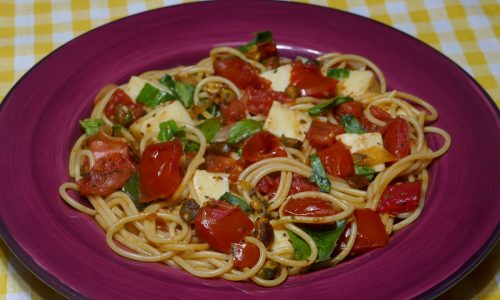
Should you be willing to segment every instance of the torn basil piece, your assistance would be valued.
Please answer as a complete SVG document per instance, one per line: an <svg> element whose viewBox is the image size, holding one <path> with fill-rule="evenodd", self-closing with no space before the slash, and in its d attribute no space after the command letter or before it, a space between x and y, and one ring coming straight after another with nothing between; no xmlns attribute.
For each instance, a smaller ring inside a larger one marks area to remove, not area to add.
<svg viewBox="0 0 500 300"><path fill-rule="evenodd" d="M321 192L329 193L331 188L331 184L326 174L326 172L324 168L320 159L317 154L313 154L310 159L310 162L313 173L314 181L320 189Z"/></svg>
<svg viewBox="0 0 500 300"><path fill-rule="evenodd" d="M312 107L308 110L309 115L314 116L319 115L329 109L332 109L344 103L353 101L353 99L349 97L336 97L336 98L329 100L324 101Z"/></svg>
<svg viewBox="0 0 500 300"><path fill-rule="evenodd" d="M99 130L100 127L104 125L104 121L102 119L98 119L86 118L87 119L80 120L80 124L83 129L87 135L91 136L97 134Z"/></svg>
<svg viewBox="0 0 500 300"><path fill-rule="evenodd" d="M261 121L256 121L251 119L247 119L238 122L229 129L228 138L228 144L235 144L261 131L262 130L263 122Z"/></svg>

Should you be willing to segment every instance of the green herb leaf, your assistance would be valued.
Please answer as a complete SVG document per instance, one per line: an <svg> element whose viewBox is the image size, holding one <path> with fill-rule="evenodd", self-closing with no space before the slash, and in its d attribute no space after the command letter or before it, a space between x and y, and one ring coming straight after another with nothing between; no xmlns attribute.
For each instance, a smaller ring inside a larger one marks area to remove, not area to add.
<svg viewBox="0 0 500 300"><path fill-rule="evenodd" d="M128 180L122 188L122 191L129 196L139 211L141 211L148 205L144 203L140 203L141 193L139 185L139 173L135 172Z"/></svg>
<svg viewBox="0 0 500 300"><path fill-rule="evenodd" d="M136 100L137 102L147 106L153 108L164 102L176 99L173 95L159 89L155 87L149 83L146 83L138 95Z"/></svg>
<svg viewBox="0 0 500 300"><path fill-rule="evenodd" d="M341 123L342 125L345 129L347 133L355 133L359 134L366 133L366 131L361 125L357 119L352 115L342 115L341 118Z"/></svg>
<svg viewBox="0 0 500 300"><path fill-rule="evenodd" d="M338 80L345 79L349 78L350 72L349 70L342 68L332 68L327 71L327 77L333 78Z"/></svg>
<svg viewBox="0 0 500 300"><path fill-rule="evenodd" d="M200 144L192 141L186 141L188 142L184 143L184 152L198 152L200 148Z"/></svg>
<svg viewBox="0 0 500 300"><path fill-rule="evenodd" d="M213 104L207 108L207 110L212 116L216 117L220 115L220 110L218 105L214 103L215 104Z"/></svg>
<svg viewBox="0 0 500 300"><path fill-rule="evenodd" d="M341 104L348 102L353 101L353 99L349 97L336 97L336 98L329 100L324 101L312 107L308 110L308 113L313 116L319 115L320 114L329 109L331 109Z"/></svg>
<svg viewBox="0 0 500 300"><path fill-rule="evenodd" d="M185 135L185 128L183 127L179 128L174 120L168 120L168 121L160 123L159 128L160 126L160 131L157 138L161 142L165 142L170 141L174 139L174 137L184 137Z"/></svg>
<svg viewBox="0 0 500 300"><path fill-rule="evenodd" d="M355 174L364 176L366 178L370 181L374 178L375 170L367 166L362 166L354 165L355 170Z"/></svg>
<svg viewBox="0 0 500 300"><path fill-rule="evenodd" d="M228 144L235 144L247 138L248 137L253 135L262 130L263 122L250 119L246 119L238 122L229 129L228 138Z"/></svg>
<svg viewBox="0 0 500 300"><path fill-rule="evenodd" d="M213 118L205 121L197 126L197 127L204 135L208 143L212 142L220 128L222 121L220 118Z"/></svg>
<svg viewBox="0 0 500 300"><path fill-rule="evenodd" d="M257 44L268 42L272 42L273 40L272 32L270 31L264 31L262 32L257 32L255 35L254 39L245 45L239 46L238 49L239 51L244 52L248 51L250 48Z"/></svg>
<svg viewBox="0 0 500 300"><path fill-rule="evenodd" d="M102 119L98 119L86 118L87 119L80 120L80 124L82 128L83 128L86 134L90 136L94 135L98 132L100 127L104 125L104 121Z"/></svg>
<svg viewBox="0 0 500 300"><path fill-rule="evenodd" d="M195 87L191 85L180 82L174 80L171 75L166 74L160 79L160 83L168 88L172 92L169 96L171 100L175 99L182 103L184 107L188 108L192 106L193 102L193 98Z"/></svg>
<svg viewBox="0 0 500 300"><path fill-rule="evenodd" d="M233 194L227 192L223 194L219 199L220 200L226 201L236 206L240 206L247 214L250 214L251 212L250 206L242 199Z"/></svg>
<svg viewBox="0 0 500 300"><path fill-rule="evenodd" d="M318 249L318 255L315 262L319 262L329 260L337 244L337 242L346 225L346 220L340 220L336 222L335 226L309 227L302 227L300 228L313 239ZM292 245L294 249L294 255L297 260L305 260L311 253L311 249L305 241L297 235L290 231L288 231Z"/></svg>
<svg viewBox="0 0 500 300"><path fill-rule="evenodd" d="M310 162L313 173L315 183L317 184L320 189L321 192L329 193L331 188L331 184L327 176L324 168L320 159L317 154L313 154L310 159Z"/></svg>

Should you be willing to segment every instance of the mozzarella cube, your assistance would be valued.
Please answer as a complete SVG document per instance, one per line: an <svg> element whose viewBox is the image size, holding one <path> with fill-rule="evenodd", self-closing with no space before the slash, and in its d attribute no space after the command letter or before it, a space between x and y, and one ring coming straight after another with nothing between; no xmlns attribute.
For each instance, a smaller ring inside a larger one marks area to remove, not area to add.
<svg viewBox="0 0 500 300"><path fill-rule="evenodd" d="M137 97L144 86L148 81L139 77L135 76L132 76L129 80L128 84L127 85L124 89L125 92L129 95L131 99L135 102Z"/></svg>
<svg viewBox="0 0 500 300"><path fill-rule="evenodd" d="M349 73L349 78L341 80L337 86L337 94L345 96L358 96L368 92L372 90L377 84L374 74L368 70L351 70Z"/></svg>
<svg viewBox="0 0 500 300"><path fill-rule="evenodd" d="M304 140L312 122L312 118L305 112L291 109L281 104L280 102L274 101L264 124L263 128L278 137L284 137L296 139L304 142Z"/></svg>
<svg viewBox="0 0 500 300"><path fill-rule="evenodd" d="M293 248L288 235L287 230L278 229L274 229L274 240L270 248L271 251L276 251L285 248Z"/></svg>
<svg viewBox="0 0 500 300"><path fill-rule="evenodd" d="M200 206L210 199L219 199L224 193L229 192L229 185L228 174L222 173L211 173L204 170L196 170L193 179L194 189L196 194L195 198Z"/></svg>
<svg viewBox="0 0 500 300"><path fill-rule="evenodd" d="M337 136L336 139L340 141L349 148L351 154L373 147L377 147L384 148L382 135L377 132L375 133L366 133L360 134L348 133L342 134ZM373 168L377 172L382 172L385 168L385 163L380 163L369 167Z"/></svg>
<svg viewBox="0 0 500 300"><path fill-rule="evenodd" d="M189 114L182 104L178 101L173 101L168 103L165 105L161 105L136 121L130 126L130 131L135 137L139 139L147 135L157 135L160 131L159 124L169 120L173 120L179 123L179 127L183 124L194 125L194 123Z"/></svg>
<svg viewBox="0 0 500 300"><path fill-rule="evenodd" d="M278 68L275 69L267 71L261 74L261 76L270 81L271 81L271 88L276 91L283 92L289 86L291 74L292 66L289 64L278 67Z"/></svg>

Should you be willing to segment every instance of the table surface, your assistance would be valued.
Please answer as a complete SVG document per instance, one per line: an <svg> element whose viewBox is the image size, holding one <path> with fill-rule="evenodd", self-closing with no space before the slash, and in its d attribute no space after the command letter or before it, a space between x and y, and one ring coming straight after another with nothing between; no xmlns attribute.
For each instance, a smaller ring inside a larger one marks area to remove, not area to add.
<svg viewBox="0 0 500 300"><path fill-rule="evenodd" d="M301 1L302 2L344 10L380 21L407 33L427 43L453 60L468 72L485 88L496 104L500 106L500 3L494 0L475 0L449 1L421 0L405 1L357 0L313 1ZM0 102L18 79L37 62L56 48L75 37L96 27L126 16L161 7L191 1L163 0L144 1L140 0L44 1L25 0L19 1L0 0ZM52 299L61 297L24 267L0 239L0 299ZM500 245L497 245L480 265L451 289L441 296L440 299L500 299Z"/></svg>

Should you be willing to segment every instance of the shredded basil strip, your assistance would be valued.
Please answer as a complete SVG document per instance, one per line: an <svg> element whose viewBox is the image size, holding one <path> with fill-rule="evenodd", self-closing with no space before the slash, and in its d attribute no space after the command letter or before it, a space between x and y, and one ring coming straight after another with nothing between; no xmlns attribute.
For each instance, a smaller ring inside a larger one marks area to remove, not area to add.
<svg viewBox="0 0 500 300"><path fill-rule="evenodd" d="M348 133L354 133L359 134L366 133L366 131L361 125L359 121L352 115L342 115L341 118L341 124L345 129L347 134Z"/></svg>
<svg viewBox="0 0 500 300"><path fill-rule="evenodd" d="M273 40L272 32L270 31L264 31L262 32L257 32L255 35L254 39L245 45L239 46L238 49L241 52L245 52L249 50L252 47L257 44L268 42L272 42Z"/></svg>
<svg viewBox="0 0 500 300"><path fill-rule="evenodd" d="M104 121L101 119L97 119L87 118L79 121L81 126L84 130L86 134L90 136L94 135L98 133L100 127L104 125Z"/></svg>
<svg viewBox="0 0 500 300"><path fill-rule="evenodd" d="M170 141L174 139L174 137L184 137L185 135L185 129L186 128L182 127L179 128L174 120L168 120L168 121L160 123L159 128L160 126L160 131L157 138L161 142L165 142Z"/></svg>
<svg viewBox="0 0 500 300"><path fill-rule="evenodd" d="M366 178L370 181L374 178L375 170L367 166L362 166L354 165L355 170L355 174L364 176Z"/></svg>
<svg viewBox="0 0 500 300"><path fill-rule="evenodd" d="M139 173L135 172L128 180L124 185L122 188L122 191L129 196L134 204L137 208L137 209L141 211L142 210L147 206L147 203L140 203L141 193L139 183Z"/></svg>
<svg viewBox="0 0 500 300"><path fill-rule="evenodd" d="M188 108L192 106L195 87L191 85L176 81L170 75L166 74L160 79L160 83L169 88L172 93L172 98L176 99L182 103L184 107Z"/></svg>
<svg viewBox="0 0 500 300"><path fill-rule="evenodd" d="M151 108L153 108L164 102L176 99L175 98L174 95L170 94L155 87L149 83L146 83L142 89L137 97L136 101Z"/></svg>
<svg viewBox="0 0 500 300"><path fill-rule="evenodd" d="M228 144L235 144L247 138L248 137L253 135L262 130L263 122L250 119L246 119L238 122L229 129L228 138Z"/></svg>
<svg viewBox="0 0 500 300"><path fill-rule="evenodd" d="M198 152L200 148L200 144L192 141L186 141L188 142L184 143L183 147L184 152Z"/></svg>
<svg viewBox="0 0 500 300"><path fill-rule="evenodd" d="M329 100L324 101L312 107L308 110L309 115L315 116L320 114L327 110L327 109L331 109L335 107L344 103L353 101L353 99L349 97L336 97L336 98Z"/></svg>
<svg viewBox="0 0 500 300"><path fill-rule="evenodd" d="M317 184L320 189L321 192L329 193L331 188L331 184L327 176L324 168L320 159L317 154L313 154L310 159L310 162L313 173L314 178L314 182Z"/></svg>
<svg viewBox="0 0 500 300"><path fill-rule="evenodd" d="M208 143L212 142L220 128L223 121L219 118L211 118L213 119L208 119L202 123L197 126L197 127L204 135Z"/></svg>
<svg viewBox="0 0 500 300"><path fill-rule="evenodd" d="M301 226L300 228L313 239L317 247L318 253L315 263L329 260L337 244L338 240L346 225L346 220L338 220L334 227L330 226L315 227ZM288 234L294 250L294 255L297 260L305 260L310 256L311 250L308 244L300 237L288 229Z"/></svg>
<svg viewBox="0 0 500 300"><path fill-rule="evenodd" d="M350 71L346 69L342 68L332 68L327 71L327 77L333 78L338 80L345 79L349 78L350 74Z"/></svg>
<svg viewBox="0 0 500 300"><path fill-rule="evenodd" d="M233 194L227 192L223 194L219 199L220 200L226 201L236 206L240 206L247 214L250 214L251 212L250 206L242 199Z"/></svg>

